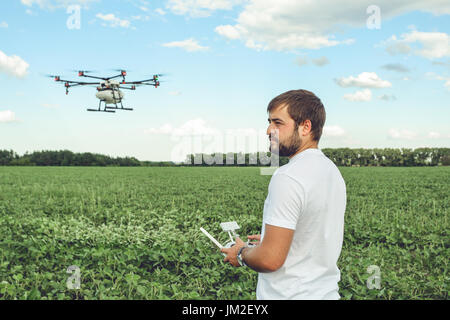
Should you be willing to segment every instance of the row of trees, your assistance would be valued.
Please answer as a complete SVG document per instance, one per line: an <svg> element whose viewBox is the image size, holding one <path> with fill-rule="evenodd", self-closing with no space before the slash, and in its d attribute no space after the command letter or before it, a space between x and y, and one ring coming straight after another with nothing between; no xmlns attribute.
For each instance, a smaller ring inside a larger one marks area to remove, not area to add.
<svg viewBox="0 0 450 320"><path fill-rule="evenodd" d="M74 153L68 150L58 151L37 151L30 154L26 153L22 156L20 156L12 150L0 150L0 165L21 166L141 166L141 162L137 159L132 157L119 158L121 157L114 158L105 155L89 153Z"/></svg>
<svg viewBox="0 0 450 320"><path fill-rule="evenodd" d="M338 166L427 166L450 165L450 148L439 148L395 149L389 148L377 149L323 148L322 152ZM58 151L38 151L21 156L11 150L0 150L0 165L19 166L166 166L177 166L174 162L166 161L162 162L140 161L134 157L116 158L104 155L91 153L74 153L68 150ZM220 153L208 155L204 154L189 154L182 165L199 166L221 166L225 165L242 166L269 166L275 162L282 166L290 160L286 157L273 158L269 152L261 152L259 153L230 153L224 154Z"/></svg>
<svg viewBox="0 0 450 320"><path fill-rule="evenodd" d="M450 165L450 148L424 148L410 149L406 148L396 149L391 148L377 149L365 149L361 148L357 149L343 148L325 148L321 151L338 166L425 166ZM240 153L214 154L209 155L201 154L191 154L186 157L185 164L197 166L222 165L251 166L270 166L270 153L262 152L260 153L248 153L244 154ZM279 157L279 166L284 165L290 160L286 157Z"/></svg>
<svg viewBox="0 0 450 320"><path fill-rule="evenodd" d="M418 148L414 149L404 148L399 149L389 148L385 148L365 149L361 148L357 149L342 148L336 149L327 149L322 150L333 162L340 166L426 166L449 165L450 159L450 148Z"/></svg>

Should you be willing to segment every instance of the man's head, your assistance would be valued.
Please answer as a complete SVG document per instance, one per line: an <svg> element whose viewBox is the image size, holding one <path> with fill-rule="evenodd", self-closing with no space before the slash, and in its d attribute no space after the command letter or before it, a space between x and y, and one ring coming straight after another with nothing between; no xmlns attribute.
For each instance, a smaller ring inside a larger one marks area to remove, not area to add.
<svg viewBox="0 0 450 320"><path fill-rule="evenodd" d="M275 97L269 104L267 110L269 114L269 125L267 133L271 139L271 143L270 152L278 152L280 156L291 156L298 152L301 148L317 147L319 141L321 136L326 117L325 109L320 99L311 92L306 90L292 90ZM278 133L278 141L275 135L276 129Z"/></svg>

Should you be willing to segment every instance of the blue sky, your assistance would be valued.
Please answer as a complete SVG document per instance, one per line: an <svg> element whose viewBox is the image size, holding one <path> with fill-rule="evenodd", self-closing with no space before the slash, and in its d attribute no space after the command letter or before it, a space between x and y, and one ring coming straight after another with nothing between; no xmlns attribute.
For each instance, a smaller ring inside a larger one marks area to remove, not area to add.
<svg viewBox="0 0 450 320"><path fill-rule="evenodd" d="M256 152L252 143L226 143L226 138L258 133L258 150L266 148L268 140L264 136L267 123L266 107L272 98L288 90L306 89L314 92L326 106L327 120L319 147L450 147L450 4L442 1L378 1L374 10L366 10L374 3L367 1L348 1L348 8L335 1L196 0L141 1L137 0L10 0L0 2L0 78L2 97L0 104L0 149L12 149L22 154L26 151L67 149L77 152L95 152L117 156L134 156L141 160L173 160L183 152L230 151ZM66 97L63 86L42 75L55 74L67 79L79 79L72 70L97 70L99 75L112 75L115 68L126 68L129 81L147 78L156 73L166 73L160 88L142 87L133 92L125 91L124 105L135 108L133 112L91 113L85 109L98 107L95 88L73 88ZM67 22L75 16L66 9L79 4L80 28L69 28Z"/></svg>

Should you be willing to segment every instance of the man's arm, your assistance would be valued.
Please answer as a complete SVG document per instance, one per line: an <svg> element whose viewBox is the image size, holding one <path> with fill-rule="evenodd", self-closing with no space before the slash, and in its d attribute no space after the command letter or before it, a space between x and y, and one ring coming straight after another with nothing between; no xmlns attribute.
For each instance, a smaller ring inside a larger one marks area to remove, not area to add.
<svg viewBox="0 0 450 320"><path fill-rule="evenodd" d="M244 261L249 267L258 272L273 272L279 269L284 264L291 245L294 233L294 230L265 224L265 232L263 240L258 246L250 248L243 249L241 256ZM229 262L235 266L239 266L237 259L237 254L240 248L246 245L238 238L236 241L236 245L231 248L220 250L228 254L224 261Z"/></svg>
<svg viewBox="0 0 450 320"><path fill-rule="evenodd" d="M263 240L261 244L253 248L249 248L243 249L241 256L244 261L249 267L258 272L273 272L279 269L284 263L288 254L292 241L294 233L294 230L266 224L265 227L265 232Z"/></svg>
<svg viewBox="0 0 450 320"><path fill-rule="evenodd" d="M289 251L298 219L304 210L305 194L303 186L296 180L284 173L280 173L273 176L269 185L269 192L268 196L270 200L265 212L265 232L263 240L260 245L253 248L243 249L241 256L246 264L251 268L259 272L272 272L277 270L283 265ZM228 254L224 261L228 261L235 266L239 266L236 256L240 248L245 245L240 239L236 239L236 245L229 249L222 249L222 251Z"/></svg>

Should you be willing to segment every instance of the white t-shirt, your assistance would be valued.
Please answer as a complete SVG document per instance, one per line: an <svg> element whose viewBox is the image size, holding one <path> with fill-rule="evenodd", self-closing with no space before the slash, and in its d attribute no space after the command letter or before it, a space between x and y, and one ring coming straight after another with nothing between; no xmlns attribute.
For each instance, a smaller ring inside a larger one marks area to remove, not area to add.
<svg viewBox="0 0 450 320"><path fill-rule="evenodd" d="M268 189L268 194L265 201L261 237L263 239L266 224L295 230L293 240L283 267L274 272L268 273L259 273L256 295L258 299L339 299L338 286L340 279L340 271L336 265L342 248L344 225L344 216L346 205L346 188L345 183L340 172L333 162L324 155L320 149L309 148L291 158L287 164L277 169L271 179Z"/></svg>

